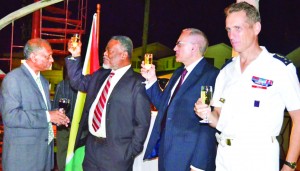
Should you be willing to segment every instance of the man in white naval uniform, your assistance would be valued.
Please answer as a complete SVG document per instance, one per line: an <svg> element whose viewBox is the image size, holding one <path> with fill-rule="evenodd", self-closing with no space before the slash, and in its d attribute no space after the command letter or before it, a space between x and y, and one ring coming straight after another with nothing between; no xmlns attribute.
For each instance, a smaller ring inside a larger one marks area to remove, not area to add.
<svg viewBox="0 0 300 171"><path fill-rule="evenodd" d="M216 171L279 171L279 145L276 139L280 132L283 121L285 107L287 109L293 122L293 127L291 132L289 148L286 159L281 171L289 171L294 170L299 156L300 146L300 89L295 67L287 58L274 54L268 52L265 47L259 46L258 39L258 35L261 29L260 14L253 6L245 2L239 2L231 5L225 9L226 17L226 29L231 43L234 50L239 53L238 57L234 58L224 66L217 78L213 98L212 106L214 106L213 112L207 105L201 103L201 98L196 102L194 110L199 117L203 118L207 115L211 122L210 125L217 128L222 134L215 134L219 143L217 154L216 165Z"/></svg>

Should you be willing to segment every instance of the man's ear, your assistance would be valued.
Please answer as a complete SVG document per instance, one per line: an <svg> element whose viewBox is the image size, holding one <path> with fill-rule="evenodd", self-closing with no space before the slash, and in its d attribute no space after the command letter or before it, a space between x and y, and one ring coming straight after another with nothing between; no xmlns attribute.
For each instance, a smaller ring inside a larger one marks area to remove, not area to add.
<svg viewBox="0 0 300 171"><path fill-rule="evenodd" d="M37 56L33 53L32 52L29 56L28 60L31 60L32 62L36 62L37 58L36 60Z"/></svg>
<svg viewBox="0 0 300 171"><path fill-rule="evenodd" d="M127 58L128 58L128 52L126 51L125 50L122 54L122 58L123 60Z"/></svg>
<svg viewBox="0 0 300 171"><path fill-rule="evenodd" d="M253 25L255 33L257 35L260 33L261 29L261 23L260 22L257 22Z"/></svg>

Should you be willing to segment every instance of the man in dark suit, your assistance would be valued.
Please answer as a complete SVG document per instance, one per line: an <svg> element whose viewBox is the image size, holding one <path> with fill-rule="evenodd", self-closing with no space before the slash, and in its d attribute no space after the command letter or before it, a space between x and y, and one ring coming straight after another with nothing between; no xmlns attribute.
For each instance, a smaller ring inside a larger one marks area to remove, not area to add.
<svg viewBox="0 0 300 171"><path fill-rule="evenodd" d="M53 99L52 105L54 109L59 107L59 102L61 98L65 98L70 100L69 105L65 112L66 116L72 121L75 106L77 95L77 91L75 90L71 87L69 77L68 79L66 68L64 68L63 73L63 75L64 79L60 82L57 84L54 98ZM66 127L62 125L57 127L56 145L57 147L56 156L57 166L59 171L63 171L65 170L65 166L67 153L68 145L70 134L70 127Z"/></svg>
<svg viewBox="0 0 300 171"><path fill-rule="evenodd" d="M159 86L155 72L154 64L148 72L144 67L143 63L141 72L144 77L148 77L149 83L146 85L147 93L153 103L158 110L158 114L149 140L145 154L144 159L150 159L157 156L159 157L159 171L173 171L178 170L182 171L199 170L212 171L215 169L216 141L214 135L216 130L208 125L199 123L199 119L193 109L195 103L200 95L201 85L214 86L216 77L219 71L207 62L203 57L208 45L207 39L204 33L197 29L193 28L189 28L183 30L174 48L176 55L176 61L184 64L184 66L177 69L173 74L165 89L162 91ZM178 90L178 84L181 84L180 88ZM183 72L186 76L181 76Z"/></svg>
<svg viewBox="0 0 300 171"><path fill-rule="evenodd" d="M81 139L87 137L85 155L83 163L83 169L89 171L131 171L135 156L141 152L143 148L143 144L146 138L149 127L151 114L150 107L150 103L143 84L144 78L139 74L134 72L131 66L131 59L133 48L132 41L127 36L113 36L107 44L104 54L104 63L102 68L90 75L83 76L81 73L82 70L80 62L80 43L75 49L69 48L72 56L66 59L67 68L72 87L78 90L87 92L87 96L81 120L77 137L76 145L79 145ZM96 117L98 113L102 114L98 117ZM102 98L105 94L106 98Z"/></svg>
<svg viewBox="0 0 300 171"><path fill-rule="evenodd" d="M46 40L40 39L31 39L26 44L24 48L25 61L19 68L15 69L6 75L3 81L2 86L3 103L2 116L5 131L4 138L2 161L3 170L8 171L15 171L19 170L26 171L31 171L35 170L44 171L50 171L54 167L53 138L52 122L53 123L67 126L69 120L62 110L51 110L49 91L49 83L40 73L40 71L49 70L53 62L51 45Z"/></svg>

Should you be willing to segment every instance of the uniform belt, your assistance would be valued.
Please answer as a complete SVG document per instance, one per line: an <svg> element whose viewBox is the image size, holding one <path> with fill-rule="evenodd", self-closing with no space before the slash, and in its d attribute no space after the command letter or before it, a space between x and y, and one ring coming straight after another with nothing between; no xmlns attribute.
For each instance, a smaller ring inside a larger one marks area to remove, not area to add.
<svg viewBox="0 0 300 171"><path fill-rule="evenodd" d="M225 145L230 146L231 146L231 143L232 139L223 137L223 136L218 133L215 134L218 144L219 142L219 146L220 145L224 147Z"/></svg>
<svg viewBox="0 0 300 171"><path fill-rule="evenodd" d="M106 138L93 136L95 141L96 142L102 144L106 142Z"/></svg>
<svg viewBox="0 0 300 171"><path fill-rule="evenodd" d="M218 144L219 143L222 147L223 145L223 147L227 145L227 146L231 146L232 145L232 141L236 138L233 138L227 137L221 134L221 135L218 133L215 134ZM241 138L244 139L251 140L253 143L253 139L255 141L262 139L266 139L265 138L259 137L249 137L247 138ZM271 140L272 144L275 140L276 142L276 137L274 136L270 136L269 138L271 138L268 140Z"/></svg>

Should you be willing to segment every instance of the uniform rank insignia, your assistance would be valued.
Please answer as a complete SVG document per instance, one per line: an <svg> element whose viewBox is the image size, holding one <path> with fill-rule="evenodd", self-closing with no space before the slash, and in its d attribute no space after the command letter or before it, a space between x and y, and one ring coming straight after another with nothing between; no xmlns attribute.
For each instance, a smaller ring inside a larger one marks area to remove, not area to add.
<svg viewBox="0 0 300 171"><path fill-rule="evenodd" d="M262 78L255 76L252 77L252 82L257 85L252 85L253 88L256 88L267 89L267 87L269 87L273 85L273 80L269 80L269 79Z"/></svg>
<svg viewBox="0 0 300 171"><path fill-rule="evenodd" d="M219 100L220 102L225 103L225 99L224 98L220 98Z"/></svg>
<svg viewBox="0 0 300 171"><path fill-rule="evenodd" d="M290 65L288 64L292 63L292 61L284 56L277 54L276 53L273 57L279 60L285 64L286 65Z"/></svg>
<svg viewBox="0 0 300 171"><path fill-rule="evenodd" d="M260 101L256 100L254 102L254 107L259 107L260 105Z"/></svg>

